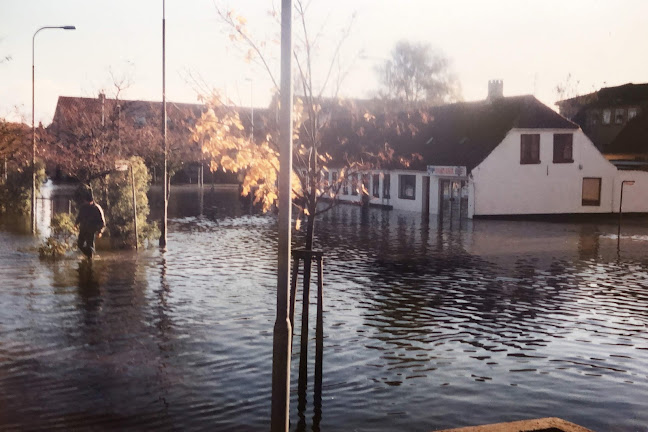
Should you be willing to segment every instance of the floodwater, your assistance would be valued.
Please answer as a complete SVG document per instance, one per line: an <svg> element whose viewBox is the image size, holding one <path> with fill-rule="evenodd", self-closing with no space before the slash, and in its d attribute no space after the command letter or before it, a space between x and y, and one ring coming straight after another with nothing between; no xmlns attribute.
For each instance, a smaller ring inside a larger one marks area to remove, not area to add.
<svg viewBox="0 0 648 432"><path fill-rule="evenodd" d="M648 219L626 218L617 250L617 225L612 222L554 223L520 221L424 221L418 214L342 205L323 216L317 227L318 243L324 251L324 355L321 406L313 407L313 364L315 342L311 337L307 388L298 409L299 323L295 331L291 387L291 430L356 431L420 431L540 417L557 416L598 431L637 431L648 427ZM275 316L276 218L249 215L233 190L211 190L207 184L202 195L196 187L173 188L168 251L104 252L90 267L75 255L59 262L39 261L26 223L0 219L0 430L268 430L270 411L272 332ZM44 230L51 211L67 211L66 190L54 190L50 200L42 200L39 221ZM314 338L315 308L312 304L310 335Z"/></svg>

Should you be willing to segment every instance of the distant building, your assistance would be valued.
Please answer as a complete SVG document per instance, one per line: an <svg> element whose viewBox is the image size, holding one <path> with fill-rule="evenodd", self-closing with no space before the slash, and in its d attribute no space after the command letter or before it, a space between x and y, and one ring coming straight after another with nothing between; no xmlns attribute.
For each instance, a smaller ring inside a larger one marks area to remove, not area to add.
<svg viewBox="0 0 648 432"><path fill-rule="evenodd" d="M60 147L74 149L83 138L103 136L105 140L114 139L123 141L130 153L142 156L152 170L155 179L156 169L162 169L161 163L163 150L162 141L162 102L135 100L121 100L107 97L101 92L97 97L59 97L52 123L47 128L49 140L56 143ZM176 164L174 179L183 182L193 182L202 173L205 162L200 144L193 141L191 129L207 107L203 104L196 104L167 102L167 141L171 160ZM252 109L236 107L245 128L254 130L257 135L263 132L262 128L251 128ZM219 172L209 177L213 180L231 182L237 180L235 175ZM265 108L256 111L256 123L261 123L267 115ZM55 168L50 167L50 173Z"/></svg>
<svg viewBox="0 0 648 432"><path fill-rule="evenodd" d="M648 84L626 84L621 86L604 88L589 94L556 102L561 114L578 124L598 149L602 151L610 161L620 168L625 169L641 169L648 170Z"/></svg>

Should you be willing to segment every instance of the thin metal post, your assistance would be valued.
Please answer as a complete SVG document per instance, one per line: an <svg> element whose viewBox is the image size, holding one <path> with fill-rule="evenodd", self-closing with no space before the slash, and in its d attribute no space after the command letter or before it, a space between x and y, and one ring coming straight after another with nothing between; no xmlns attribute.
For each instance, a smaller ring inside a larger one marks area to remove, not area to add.
<svg viewBox="0 0 648 432"><path fill-rule="evenodd" d="M41 30L48 29L54 29L75 30L76 26L45 26L38 29L34 34L32 40L32 159L31 163L32 173L31 222L31 230L32 234L36 234L36 146L35 123L35 37Z"/></svg>
<svg viewBox="0 0 648 432"><path fill-rule="evenodd" d="M166 101L165 60L165 0L163 0L162 38L162 129L164 156L163 167L163 213L161 233L159 241L160 247L165 248L167 244L167 235L168 203L168 155L167 132L167 116Z"/></svg>
<svg viewBox="0 0 648 432"><path fill-rule="evenodd" d="M317 257L317 306L316 329L315 375L314 390L314 423L318 425L321 418L322 396L323 368L323 281L323 258L321 255Z"/></svg>
<svg viewBox="0 0 648 432"><path fill-rule="evenodd" d="M31 219L31 230L32 234L36 234L36 170L35 166L36 156L36 146L35 123L35 76L34 53L34 45L36 34L42 29L38 29L34 34L32 42L32 159L31 163L32 173Z"/></svg>
<svg viewBox="0 0 648 432"><path fill-rule="evenodd" d="M294 332L294 321L296 301L296 292L298 279L299 261L299 257L294 255L293 261L292 276L291 281L290 304L289 318L290 320L291 328ZM292 332L291 334L291 345L292 343Z"/></svg>
<svg viewBox="0 0 648 432"><path fill-rule="evenodd" d="M290 343L291 327L288 314L291 236L291 214L292 208L291 185L292 159L292 55L292 0L282 0L281 37L281 84L280 95L281 103L279 144L280 150L280 160L278 204L279 212L278 233L277 309L273 337L273 362L272 385L271 432L287 432L289 425L289 403L291 347Z"/></svg>
<svg viewBox="0 0 648 432"><path fill-rule="evenodd" d="M132 197L133 217L134 223L135 245L136 250L138 250L138 235L137 212L137 205L136 200L135 185L134 172L132 164L130 166L131 179Z"/></svg>

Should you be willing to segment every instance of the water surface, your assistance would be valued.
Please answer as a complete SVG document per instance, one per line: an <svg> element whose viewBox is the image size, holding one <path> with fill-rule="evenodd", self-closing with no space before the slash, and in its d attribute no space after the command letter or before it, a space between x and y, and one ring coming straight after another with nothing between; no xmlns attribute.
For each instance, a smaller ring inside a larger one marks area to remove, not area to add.
<svg viewBox="0 0 648 432"><path fill-rule="evenodd" d="M313 375L314 339L309 347L309 378L304 411L297 408L297 376L300 328L297 324L292 372L291 429L380 431L407 430L419 431L555 415L599 431L642 431L648 424L648 257L648 225L643 219L626 220L618 250L615 224L607 222L557 223L510 221L425 221L414 213L341 206L324 215L317 227L319 244L325 252L325 311L324 370L321 418L313 415ZM265 430L269 420L273 323L275 311L276 224L275 217L249 215L233 190L212 190L207 186L201 195L196 187L173 188L168 251L120 252L100 251L100 258L90 266L76 256L57 262L39 261L25 224L0 219L0 421L3 429ZM64 191L43 203L39 223L45 225L52 211L67 211Z"/></svg>

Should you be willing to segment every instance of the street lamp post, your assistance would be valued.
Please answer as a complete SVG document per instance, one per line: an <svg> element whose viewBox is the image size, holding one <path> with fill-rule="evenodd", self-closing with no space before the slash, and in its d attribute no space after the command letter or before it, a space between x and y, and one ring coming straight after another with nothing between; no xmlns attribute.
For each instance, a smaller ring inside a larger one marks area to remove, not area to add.
<svg viewBox="0 0 648 432"><path fill-rule="evenodd" d="M287 432L289 424L290 357L291 353L290 338L292 331L288 313L290 292L291 220L292 201L291 194L292 148L292 77L291 73L292 61L292 0L282 0L281 17L281 81L280 96L281 100L279 128L280 166L278 182L279 189L278 251L277 300L276 319L273 332L273 358L271 412L271 432Z"/></svg>
<svg viewBox="0 0 648 432"><path fill-rule="evenodd" d="M32 182L31 217L31 228L32 234L36 234L36 170L35 166L36 156L35 116L35 39L36 35L42 30L47 29L52 29L75 30L76 26L45 26L38 29L34 34L32 40L32 165Z"/></svg>

